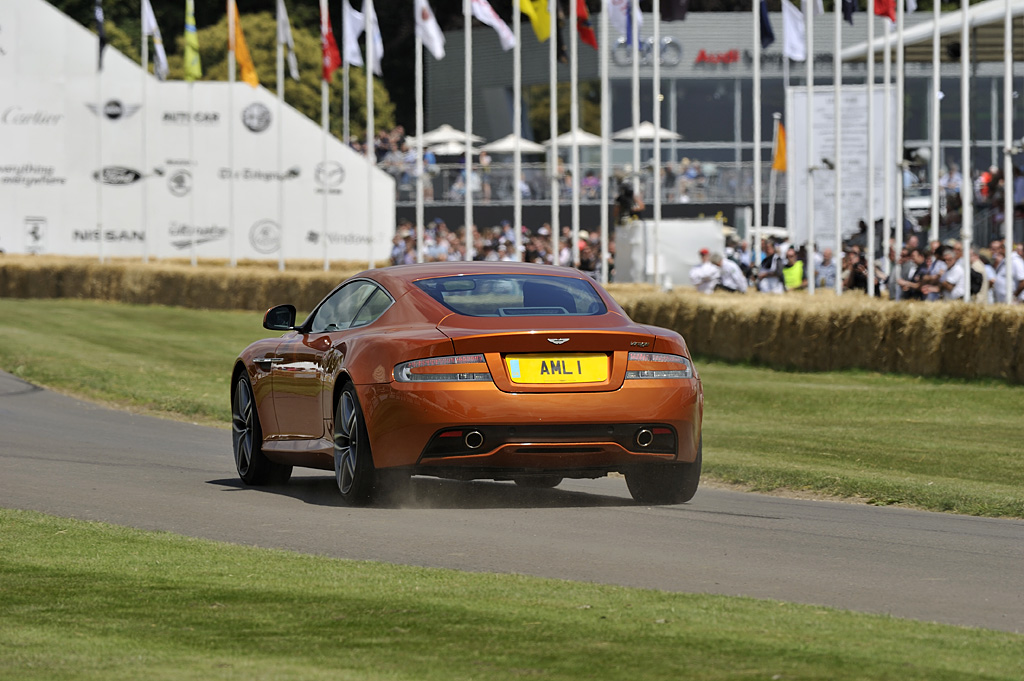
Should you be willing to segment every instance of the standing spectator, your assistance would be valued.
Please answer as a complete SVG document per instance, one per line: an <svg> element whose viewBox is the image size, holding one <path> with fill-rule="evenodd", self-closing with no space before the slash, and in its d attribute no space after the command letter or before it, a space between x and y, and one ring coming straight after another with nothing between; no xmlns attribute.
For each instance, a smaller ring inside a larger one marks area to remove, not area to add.
<svg viewBox="0 0 1024 681"><path fill-rule="evenodd" d="M956 253L955 248L946 248L943 253L943 259L946 265L946 269L940 279L939 285L943 301L964 300L965 288L965 274Z"/></svg>
<svg viewBox="0 0 1024 681"><path fill-rule="evenodd" d="M718 285L721 279L721 271L719 267L710 261L710 253L708 249L702 248L699 252L701 259L701 263L691 269L690 274L691 283L697 288L698 292L709 294L713 292Z"/></svg>
<svg viewBox="0 0 1024 681"><path fill-rule="evenodd" d="M1015 245L1015 250L1009 255L1008 260L1010 264L1012 275L1013 292L1014 302L1020 303L1024 303L1024 252L1024 245L1019 243Z"/></svg>
<svg viewBox="0 0 1024 681"><path fill-rule="evenodd" d="M921 288L922 284L922 278L927 271L927 261L923 252L919 248L915 248L910 251L908 261L910 264L910 268L906 276L897 279L897 283L900 287L900 294L899 299L904 300L923 300L924 298Z"/></svg>
<svg viewBox="0 0 1024 681"><path fill-rule="evenodd" d="M946 264L943 257L945 247L941 246L940 242L935 241L931 251L932 255L926 272L923 276L921 290L927 301L933 302L940 299L940 294L939 283L946 269Z"/></svg>
<svg viewBox="0 0 1024 681"><path fill-rule="evenodd" d="M822 260L815 271L816 287L824 289L834 289L835 287L837 272L836 264L833 258L833 252L831 248L825 248L822 253Z"/></svg>
<svg viewBox="0 0 1024 681"><path fill-rule="evenodd" d="M738 264L731 259L722 257L722 255L716 252L711 255L710 259L712 263L720 268L720 283L716 289L734 293L746 293L748 285L747 278Z"/></svg>
<svg viewBox="0 0 1024 681"><path fill-rule="evenodd" d="M785 290L783 275L784 261L777 252L775 243L771 240L766 240L763 247L764 255L757 277L758 289L763 293L783 294Z"/></svg>
<svg viewBox="0 0 1024 681"><path fill-rule="evenodd" d="M959 171L958 166L954 163L950 163L947 171L940 177L939 182L940 186L944 189L947 195L954 194L959 194L962 182L962 177Z"/></svg>
<svg viewBox="0 0 1024 681"><path fill-rule="evenodd" d="M807 287L807 280L804 266L804 262L797 257L797 253L794 248L789 247L786 252L786 262L783 268L783 279L786 290L793 291L803 289Z"/></svg>

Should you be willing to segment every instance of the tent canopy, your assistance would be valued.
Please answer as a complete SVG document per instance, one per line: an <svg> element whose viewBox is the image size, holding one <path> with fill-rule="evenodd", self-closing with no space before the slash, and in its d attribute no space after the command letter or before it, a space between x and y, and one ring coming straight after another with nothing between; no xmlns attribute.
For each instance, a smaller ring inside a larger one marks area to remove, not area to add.
<svg viewBox="0 0 1024 681"><path fill-rule="evenodd" d="M515 154L515 137L513 133L506 136L482 146L481 150L491 153L500 154ZM542 145L530 140L520 138L519 143L521 153L525 154L544 153L546 148Z"/></svg>

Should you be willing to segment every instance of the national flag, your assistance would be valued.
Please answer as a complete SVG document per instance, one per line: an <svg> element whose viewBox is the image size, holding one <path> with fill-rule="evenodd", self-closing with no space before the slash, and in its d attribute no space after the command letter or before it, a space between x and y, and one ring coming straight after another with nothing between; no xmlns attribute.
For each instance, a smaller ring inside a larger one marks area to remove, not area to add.
<svg viewBox="0 0 1024 681"><path fill-rule="evenodd" d="M278 44L286 47L287 53L287 61L291 78L297 81L300 79L294 46L294 42L286 7L284 0L277 0L277 40Z"/></svg>
<svg viewBox="0 0 1024 681"><path fill-rule="evenodd" d="M915 12L918 7L917 0L905 0L905 12L910 13Z"/></svg>
<svg viewBox="0 0 1024 681"><path fill-rule="evenodd" d="M632 23L633 19L632 10L632 0L606 0L605 10L609 12L609 20L619 33L626 40L627 44L632 44ZM638 31L642 26L642 16L636 17Z"/></svg>
<svg viewBox="0 0 1024 681"><path fill-rule="evenodd" d="M534 32L539 42L544 42L550 38L550 14L547 0L520 0L520 11L529 18Z"/></svg>
<svg viewBox="0 0 1024 681"><path fill-rule="evenodd" d="M497 33L502 49L506 51L512 49L515 45L515 36L508 26L495 11L487 0L471 0L471 8L473 16L478 20L487 25L492 27Z"/></svg>
<svg viewBox="0 0 1024 681"><path fill-rule="evenodd" d="M586 4L586 0L577 0L577 29L579 37L582 42L591 46L596 50L598 49L598 44L596 35L591 23L588 9Z"/></svg>
<svg viewBox="0 0 1024 681"><path fill-rule="evenodd" d="M785 129L781 121L778 126L777 136L775 146L773 153L771 169L780 172L786 172L787 168L786 157L786 138Z"/></svg>
<svg viewBox="0 0 1024 681"><path fill-rule="evenodd" d="M326 81L330 81L334 72L341 66L341 58L334 38L329 15L325 2L321 2L321 35L322 57L322 78Z"/></svg>
<svg viewBox="0 0 1024 681"><path fill-rule="evenodd" d="M891 22L895 23L896 19L896 0L875 0L874 5L874 11L875 15L888 18Z"/></svg>
<svg viewBox="0 0 1024 681"><path fill-rule="evenodd" d="M662 0L660 7L660 14L663 21L669 22L677 20L685 20L688 9L688 4L689 0Z"/></svg>
<svg viewBox="0 0 1024 681"><path fill-rule="evenodd" d="M766 0L760 0L760 37L762 49L765 49L775 42L775 36L770 23L769 15Z"/></svg>
<svg viewBox="0 0 1024 681"><path fill-rule="evenodd" d="M163 43L161 34L157 24L150 0L142 0L142 29L143 41L148 36L152 36L153 40L155 55L154 71L158 79L162 81L166 79L169 69L165 49Z"/></svg>
<svg viewBox="0 0 1024 681"><path fill-rule="evenodd" d="M360 66L364 65L362 54L358 41L359 37L363 32L365 24L365 20L362 13L352 8L348 0L344 0L342 8L343 18L343 46L345 60L349 65Z"/></svg>
<svg viewBox="0 0 1024 681"><path fill-rule="evenodd" d="M806 52L805 27L803 13L788 0L782 0L783 28L783 50L784 56L794 61L801 62L805 61L807 56Z"/></svg>
<svg viewBox="0 0 1024 681"><path fill-rule="evenodd" d="M377 77L382 77L382 58L384 50L384 46L374 7L371 5L370 9L371 13L369 17L369 25L372 31L367 31L367 36L372 36L373 42L373 72ZM364 18L365 16L365 2L364 4Z"/></svg>
<svg viewBox="0 0 1024 681"><path fill-rule="evenodd" d="M237 3L233 0L229 0L233 30L229 30L229 51L233 52L241 71L241 79L254 88L259 86L259 79L250 53L245 40L237 8Z"/></svg>
<svg viewBox="0 0 1024 681"><path fill-rule="evenodd" d="M184 58L185 80L194 81L202 78L202 72L199 51L199 46L194 14L194 0L186 0L186 12L184 42Z"/></svg>
<svg viewBox="0 0 1024 681"><path fill-rule="evenodd" d="M103 64L103 53L104 49L107 44L107 37L105 31L105 22L102 4L102 0L96 0L94 10L99 43L98 52L98 70L102 72Z"/></svg>
<svg viewBox="0 0 1024 681"><path fill-rule="evenodd" d="M855 0L842 0L842 11L844 19L851 25L854 25L853 15L857 8Z"/></svg>
<svg viewBox="0 0 1024 681"><path fill-rule="evenodd" d="M416 27L416 33L425 47L429 50L436 60L442 60L445 56L445 37L427 0L415 0L414 7Z"/></svg>

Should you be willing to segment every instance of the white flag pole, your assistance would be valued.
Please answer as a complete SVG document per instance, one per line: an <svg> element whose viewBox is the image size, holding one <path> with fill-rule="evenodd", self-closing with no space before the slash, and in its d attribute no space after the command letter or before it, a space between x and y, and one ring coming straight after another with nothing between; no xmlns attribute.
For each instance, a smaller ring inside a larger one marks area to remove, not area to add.
<svg viewBox="0 0 1024 681"><path fill-rule="evenodd" d="M522 133L522 97L521 52L521 0L513 0L513 26L515 41L513 60L513 135L514 139L513 170L513 227L515 231L514 245L515 251L514 260L523 261L522 224L522 197L519 188L519 182L522 171L522 156L520 140Z"/></svg>
<svg viewBox="0 0 1024 681"><path fill-rule="evenodd" d="M609 146L611 115L609 71L609 55L611 48L609 41L609 14L607 8L600 13L600 44L603 48L599 51L601 88L601 253L600 280L603 285L609 283L609 210L610 199L609 186L609 173L610 169Z"/></svg>
<svg viewBox="0 0 1024 681"><path fill-rule="evenodd" d="M1014 193L1012 189L1013 168L1012 149L1014 145L1013 136L1013 44L1012 7L1011 0L1006 0L1004 22L1004 57L1003 102L1004 153L1003 165L1004 171L1004 270L1006 297L1005 301L994 301L1010 303L1014 294L1011 260L1013 249L1014 227Z"/></svg>
<svg viewBox="0 0 1024 681"><path fill-rule="evenodd" d="M652 170L654 189L654 280L657 285L661 286L660 257L660 223L662 216L661 154L661 102L660 63L661 59L660 52L661 41L660 26L660 0L654 0L652 9L653 41L651 56L653 64L653 118L654 132Z"/></svg>
<svg viewBox="0 0 1024 681"><path fill-rule="evenodd" d="M815 288L815 212L814 172L821 159L812 157L814 149L814 45L813 40L814 18L814 2L805 0L804 9L806 28L805 32L806 50L807 95L806 106L806 143L808 163L807 173L806 212L808 224L807 255L806 272L809 294L814 296Z"/></svg>
<svg viewBox="0 0 1024 681"><path fill-rule="evenodd" d="M632 100L632 118L633 134L632 145L633 173L632 182L634 194L638 193L642 197L643 189L641 185L639 129L640 120L639 51L639 21L640 17L639 0L630 0L631 24L632 56L631 82ZM646 238L646 227L645 231L644 246L644 272L646 280L647 266L647 259L650 253Z"/></svg>
<svg viewBox="0 0 1024 681"><path fill-rule="evenodd" d="M347 23L350 19L349 4L348 0L343 0L342 5L342 19L343 23L342 42L343 68L343 141L346 146L351 144L350 129L350 98L349 94L350 86L350 64L345 46L345 37L349 35Z"/></svg>
<svg viewBox="0 0 1024 681"><path fill-rule="evenodd" d="M229 263L231 267L236 267L236 245L234 215L234 178L235 170L234 147L234 100L236 73L235 36L236 27L234 19L237 11L235 0L229 0L228 13L228 31L229 35L228 66L229 95L228 100L228 151L229 161L228 206Z"/></svg>
<svg viewBox="0 0 1024 681"><path fill-rule="evenodd" d="M327 168L327 146L329 130L329 95L328 82L321 74L321 131L322 153L322 168ZM328 188L325 183L322 189L321 231L323 260L323 268L325 272L330 270L329 255L328 220ZM321 32L321 41L326 36L328 23L330 21L328 13L327 0L320 0Z"/></svg>
<svg viewBox="0 0 1024 681"><path fill-rule="evenodd" d="M895 256L894 263L898 277L901 272L900 262L904 241L904 174L903 170L905 135L904 127L905 107L904 99L905 95L905 57L904 53L905 45L904 33L905 13L905 0L897 0L897 22L896 101L896 115L895 119L896 129L896 168L897 178L894 186L895 194Z"/></svg>
<svg viewBox="0 0 1024 681"><path fill-rule="evenodd" d="M867 241L865 247L867 262L867 296L873 296L875 289L875 231L874 208L875 171L874 116L874 96L875 88L874 61L875 57L874 48L875 0L868 0L867 12L868 32L867 42L868 48L867 76L866 80L867 90L867 135L866 204Z"/></svg>
<svg viewBox="0 0 1024 681"><path fill-rule="evenodd" d="M142 64L141 75L142 99L141 140L140 144L141 156L141 171L144 177L149 178L148 166L147 131L148 108L147 103L148 87L149 39L145 31L145 4L140 2L142 52L141 50ZM149 182L143 182L141 186L141 224L144 237L143 244L143 262L148 264L150 253L150 243L151 235L148 228L148 194Z"/></svg>
<svg viewBox="0 0 1024 681"><path fill-rule="evenodd" d="M423 263L425 259L424 250L424 241L425 237L424 228L424 149L423 145L424 123L423 43L419 31L415 31L415 79L416 117L415 121L416 173L416 263ZM413 12L416 8L414 3Z"/></svg>
<svg viewBox="0 0 1024 681"><path fill-rule="evenodd" d="M761 49L760 0L752 0L752 11L753 37L752 43L753 51L752 113L753 131L753 187L754 197L752 214L753 218L752 228L748 233L748 240L754 242L749 245L756 249L756 253L760 254L760 235L762 220L762 159L761 74ZM757 265L757 259L751 263Z"/></svg>
<svg viewBox="0 0 1024 681"><path fill-rule="evenodd" d="M578 269L580 265L579 233L580 229L579 180L579 150L577 134L579 123L578 78L578 4L570 0L569 32L570 52L570 154L572 174L571 202L571 239L572 266Z"/></svg>
<svg viewBox="0 0 1024 681"><path fill-rule="evenodd" d="M549 177L550 187L552 259L554 265L560 265L560 179L559 175L558 126L557 49L557 21L558 5L557 0L550 0L549 8L550 24L549 49L549 108L550 136Z"/></svg>
<svg viewBox="0 0 1024 681"><path fill-rule="evenodd" d="M962 23L961 28L961 113L962 171L961 196L962 208L961 238L963 251L962 264L964 283L964 300L970 302L970 253L973 236L973 222L974 204L972 172L970 125L971 120L970 97L970 33L969 0L961 0ZM1006 190L1012 193L1012 176L1006 179Z"/></svg>
<svg viewBox="0 0 1024 681"><path fill-rule="evenodd" d="M100 264L105 264L105 257L103 223L103 186L105 179L103 163L103 147L102 143L103 131L104 108L102 98L102 69L98 68L96 76L96 116L97 120L96 151L97 165L96 214L98 245L98 255Z"/></svg>
<svg viewBox="0 0 1024 681"><path fill-rule="evenodd" d="M376 16L372 0L364 0L363 8L365 19L364 30L366 49L365 71L366 75L366 102L367 120L366 124L367 158L369 165L367 176L367 219L368 239L367 243L369 268L374 268L375 264L373 254L374 220L374 176L376 168L374 104L374 65L376 61L376 37L377 31Z"/></svg>
<svg viewBox="0 0 1024 681"><path fill-rule="evenodd" d="M773 112L773 134L771 151L772 165L770 169L769 183L768 212L766 226L772 227L776 224L774 223L777 188L777 171L775 168L775 159L778 152L779 137L782 113L778 112ZM760 248L760 240L758 240L754 250L756 258L754 264L760 266L761 251Z"/></svg>
<svg viewBox="0 0 1024 681"><path fill-rule="evenodd" d="M834 10L834 122L835 127L834 168L834 236L835 240L832 263L835 270L835 295L842 295L842 205L842 134L841 117L842 109L841 102L842 80L842 0L836 0Z"/></svg>
<svg viewBox="0 0 1024 681"><path fill-rule="evenodd" d="M932 58L931 126L931 162L930 166L931 198L929 241L933 242L939 239L939 225L940 189L939 185L940 151L940 108L941 70L940 51L941 39L939 25L941 9L941 2L934 2L933 13Z"/></svg>
<svg viewBox="0 0 1024 681"><path fill-rule="evenodd" d="M884 46L883 65L883 196L882 249L881 255L883 272L888 275L890 271L889 246L889 236L891 231L893 188L892 183L893 157L892 108L891 21L886 17L883 21L883 42Z"/></svg>
<svg viewBox="0 0 1024 681"><path fill-rule="evenodd" d="M279 271L285 271L285 257L284 250L286 245L284 218L284 179L283 156L283 130L284 76L284 48L280 32L277 37L276 71L277 85L277 151L276 156L278 176L278 224L280 239L278 265ZM277 22L279 28L285 19L282 14L284 9L283 0L277 0Z"/></svg>
<svg viewBox="0 0 1024 681"><path fill-rule="evenodd" d="M464 111L465 130L464 175L465 179L464 210L465 250L464 259L468 261L472 260L474 247L473 234L473 209L471 184L472 164L472 27L472 13L471 0L464 0Z"/></svg>

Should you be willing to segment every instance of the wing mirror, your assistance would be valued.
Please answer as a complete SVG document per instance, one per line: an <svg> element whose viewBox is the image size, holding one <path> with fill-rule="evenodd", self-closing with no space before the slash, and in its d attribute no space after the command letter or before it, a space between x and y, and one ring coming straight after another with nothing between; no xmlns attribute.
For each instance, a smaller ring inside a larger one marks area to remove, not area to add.
<svg viewBox="0 0 1024 681"><path fill-rule="evenodd" d="M286 304L276 306L268 310L265 314L263 325L265 329L283 331L293 330L295 327L296 309L294 305Z"/></svg>

